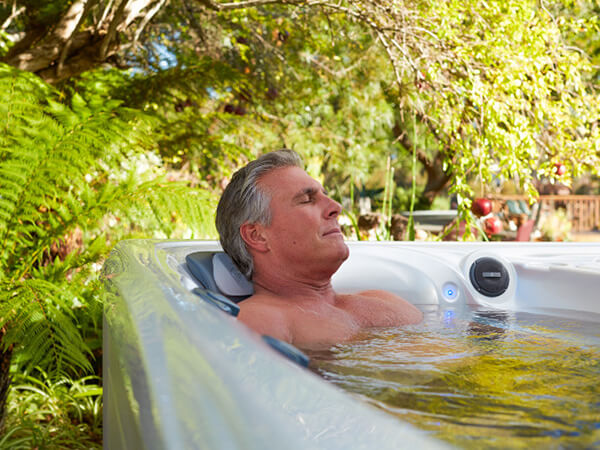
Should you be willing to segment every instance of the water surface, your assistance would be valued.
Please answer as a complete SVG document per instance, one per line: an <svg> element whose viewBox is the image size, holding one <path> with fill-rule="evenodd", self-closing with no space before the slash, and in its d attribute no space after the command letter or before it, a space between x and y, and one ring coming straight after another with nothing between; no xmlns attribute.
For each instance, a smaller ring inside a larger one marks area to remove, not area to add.
<svg viewBox="0 0 600 450"><path fill-rule="evenodd" d="M600 322L564 319L538 314L466 309L461 310L425 309L425 321L417 326L371 330L352 342L338 345L328 351L310 352L311 369L330 381L389 413L428 431L436 437L463 448L600 448Z"/></svg>

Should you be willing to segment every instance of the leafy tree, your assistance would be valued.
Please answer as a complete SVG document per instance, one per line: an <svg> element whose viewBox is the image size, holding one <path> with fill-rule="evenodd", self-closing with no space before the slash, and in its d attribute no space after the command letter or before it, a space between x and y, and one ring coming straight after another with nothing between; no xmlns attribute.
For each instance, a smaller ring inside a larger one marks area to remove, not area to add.
<svg viewBox="0 0 600 450"><path fill-rule="evenodd" d="M522 190L534 197L539 179L559 180L554 164L565 163L570 170L559 178L564 183L586 171L598 172L598 119L600 105L589 57L564 41L583 20L572 15L557 16L560 3L554 3L554 13L534 2L513 1L477 2L359 2L319 5L303 4L287 13L281 8L258 9L246 15L221 12L218 17L235 23L232 33L243 41L228 54L238 52L237 68L245 66L253 76L263 81L263 90L279 78L280 101L256 104L257 117L270 125L260 127L254 147L278 140L298 146L310 159L317 159L322 173L346 175L355 167L363 178L388 154L403 162L414 149L427 177L419 205L426 208L440 191L448 187L460 197L463 218L467 218L474 178L487 185L492 179L515 180ZM266 59L267 41L276 55ZM288 36L281 44L280 32ZM262 66L270 66L270 73L263 71Z"/></svg>
<svg viewBox="0 0 600 450"><path fill-rule="evenodd" d="M518 180L524 190L535 197L534 176L556 178L553 163L566 161L573 175L598 168L598 95L590 89L586 75L590 69L589 60L563 43L559 24L547 11L531 2L510 2L436 3L420 10L400 11L395 15L416 14L434 35L414 29L410 52L399 52L395 43L403 32L388 38L388 51L397 69L395 75L397 87L411 92L405 98L404 112L418 117L419 134L433 137L445 172L452 184L451 190L466 198L473 196L467 182L470 174L476 174L484 182L490 182L493 176ZM420 143L408 141L405 146L409 148ZM400 138L404 140L412 135L405 132Z"/></svg>
<svg viewBox="0 0 600 450"><path fill-rule="evenodd" d="M565 182L585 171L596 171L598 98L589 57L573 48L573 44L591 42L588 49L593 58L597 51L593 31L598 24L590 15L597 6L594 2L472 1L425 2L367 1L334 3L266 0L231 2L180 0L171 1L129 0L110 2L78 0L67 5L54 1L41 8L17 0L7 32L24 32L23 38L9 49L4 60L55 82L105 63L120 67L137 67L140 75L134 91L146 110L152 109L165 122L161 151L175 162L188 162L201 171L215 161L228 161L233 166L249 147L256 152L272 143L295 144L332 182L350 187L347 166L355 167L352 178L364 179L389 154L400 164L414 150L426 177L420 204L425 208L447 186L464 200L460 205L466 212L472 193L469 182L475 178L486 184L491 178L514 179L525 192L536 195L536 181L543 177L557 179L553 164L564 161L570 170L560 180ZM38 68L43 60L33 57L50 43L59 49L45 56L49 66ZM214 179L228 174L215 170Z"/></svg>

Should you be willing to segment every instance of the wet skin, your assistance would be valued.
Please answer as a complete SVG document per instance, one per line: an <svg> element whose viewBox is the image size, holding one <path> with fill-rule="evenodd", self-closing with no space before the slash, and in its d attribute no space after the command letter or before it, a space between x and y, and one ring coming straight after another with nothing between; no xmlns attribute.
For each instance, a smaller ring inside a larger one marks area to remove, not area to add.
<svg viewBox="0 0 600 450"><path fill-rule="evenodd" d="M338 224L341 205L330 198L319 183L298 167L286 167L273 170L259 179L259 186L271 196L270 206L272 215L271 223L267 226L247 223L240 228L240 232L254 260L254 295L240 304L239 320L260 334L267 334L303 348L322 348L350 339L362 330L372 327L391 326L419 323L423 314L413 305L392 293L379 290L371 290L349 295L336 294L331 285L331 277L348 257L349 252Z"/></svg>

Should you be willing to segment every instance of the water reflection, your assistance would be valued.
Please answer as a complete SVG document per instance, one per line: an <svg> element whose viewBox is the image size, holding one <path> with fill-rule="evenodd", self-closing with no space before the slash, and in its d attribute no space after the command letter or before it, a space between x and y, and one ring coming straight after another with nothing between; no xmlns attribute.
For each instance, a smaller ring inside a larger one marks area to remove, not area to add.
<svg viewBox="0 0 600 450"><path fill-rule="evenodd" d="M598 336L598 324L557 319L544 316L486 310L464 311L427 310L424 324L419 326L377 330L364 334L356 341L335 346L329 350L311 353L312 369L330 381L364 398L372 404L434 433L439 437L463 448L500 447L521 448L571 447L584 448L600 446L600 340Z"/></svg>
<svg viewBox="0 0 600 450"><path fill-rule="evenodd" d="M474 312L472 319L469 324L467 330L468 335L488 341L492 341L502 339L509 324L510 316L508 312L500 311L481 310Z"/></svg>

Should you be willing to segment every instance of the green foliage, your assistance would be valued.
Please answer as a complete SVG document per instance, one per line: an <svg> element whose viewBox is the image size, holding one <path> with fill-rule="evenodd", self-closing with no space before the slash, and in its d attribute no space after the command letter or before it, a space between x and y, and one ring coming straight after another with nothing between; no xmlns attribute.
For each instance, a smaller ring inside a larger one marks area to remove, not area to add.
<svg viewBox="0 0 600 450"><path fill-rule="evenodd" d="M518 179L525 192L535 195L533 176L556 178L552 164L564 160L574 175L598 167L597 155L590 153L598 139L598 130L594 124L599 111L598 98L585 90L584 75L590 65L577 52L568 49L560 42L560 30L546 13L525 2L491 2L476 15L470 15L471 9L457 4L441 5L442 11L436 11L437 18L446 15L452 19L438 20L440 38L451 50L428 66L425 76L433 88L422 93L419 99L430 112L426 120L438 125L451 149L447 161L453 161L455 192L469 198L472 194L466 187L467 173L474 172L485 182L490 183L493 176Z"/></svg>
<svg viewBox="0 0 600 450"><path fill-rule="evenodd" d="M205 187L211 186L215 181L231 175L231 168L248 159L250 153L247 148L233 141L230 136L238 131L240 115L225 113L222 109L222 102L234 102L239 92L238 82L243 84L243 79L228 66L217 61L204 58L187 67L174 67L167 70L132 73L128 71L110 70L103 69L85 74L72 85L72 90L87 99L104 99L108 97L121 100L124 105L144 111L146 116L152 119L152 135L157 149L162 159L174 169L184 169L197 175L198 183ZM233 85L238 86L237 94L229 88Z"/></svg>
<svg viewBox="0 0 600 450"><path fill-rule="evenodd" d="M0 57L4 56L4 55L8 50L10 48L11 42L8 36L4 31L0 30Z"/></svg>
<svg viewBox="0 0 600 450"><path fill-rule="evenodd" d="M189 237L213 236L212 213L214 202L209 193L189 189L185 182L170 182L160 165L147 162L154 146L149 139L151 127L140 112L120 106L120 101L92 98L87 101L77 94L72 95L69 103L62 101L60 94L31 75L0 65L0 72L0 225L0 327L7 327L1 344L6 348L14 345L16 361L20 367L29 370L39 365L52 376L90 372L92 352L99 347L101 290L98 281L98 264L115 241L126 236L160 230L158 236L169 237L185 231Z"/></svg>
<svg viewBox="0 0 600 450"><path fill-rule="evenodd" d="M394 119L393 106L387 102L381 76L387 61L374 46L373 38L360 25L339 17L327 18L320 10L308 8L300 11L291 11L287 8L275 7L243 12L223 13L219 15L220 31L228 37L223 60L241 73L240 78L245 80L243 93L234 95L234 100L242 103L247 109L247 115L222 115L223 119L236 124L236 128L227 134L227 139L257 155L284 146L293 148L303 155L309 172L320 179L338 197L349 195L350 187L354 184L362 185L389 154L398 148L390 134ZM224 96L223 103L231 101ZM235 92L235 83L230 86Z"/></svg>
<svg viewBox="0 0 600 450"><path fill-rule="evenodd" d="M216 97L198 104L220 118L206 126L206 134L217 145L208 153L219 160L217 148L227 142L256 154L282 146L293 147L304 155L309 170L340 197L349 195L351 184L364 184L373 172L382 169L387 155L394 156L396 173L410 174L410 155L416 146L423 185L417 207L429 207L436 195L448 187L460 199L461 216L469 220L468 211L473 194L473 181L488 186L493 180L514 181L521 191L535 197L540 180L568 183L575 177L599 170L598 155L600 100L593 84L597 21L593 2L484 1L472 0L465 2L344 2L316 7L281 5L202 13L207 18L203 41L188 14L178 13L175 3L162 18L187 23L186 28L169 21L172 37L162 41L173 51L182 67L187 67L202 47L214 62L231 69L224 72ZM553 167L558 161L567 165L568 173L558 178ZM221 113L241 105L246 112L242 115ZM192 148L195 137L184 132L188 148ZM573 47L573 43L583 45L584 52ZM177 29L187 38L175 38ZM187 46L188 38L196 47Z"/></svg>
<svg viewBox="0 0 600 450"><path fill-rule="evenodd" d="M557 0L542 2L516 0L421 2L392 0L318 3L276 2L233 2L172 0L142 26L142 18L122 30L121 42L134 42L116 49L110 64L136 68L135 73L101 70L75 83L76 92L109 86L106 95L153 115L160 125L153 128L161 157L174 167L189 170L203 186L214 188L239 165L252 156L282 146L293 147L304 155L311 170L340 197L347 196L352 184L363 184L375 170L381 169L389 153L400 163L416 146L423 189L416 206L430 206L434 197L448 188L460 197L462 211L469 208L474 180L485 186L493 180L512 180L521 190L535 197L539 182L546 180L566 183L586 172L598 172L598 64L599 60L598 5L597 0ZM53 0L41 6L27 0L17 0L14 7L27 6L5 31L13 36L52 28L69 4ZM80 28L98 31L105 3L91 3ZM558 161L567 165L568 172L559 178L553 168ZM0 19L9 17L11 7L0 7ZM395 167L397 173L410 173L410 164Z"/></svg>
<svg viewBox="0 0 600 450"><path fill-rule="evenodd" d="M589 57L592 64L593 76L591 81L597 85L600 85L600 3L596 0L565 0L546 5L549 10L557 19L560 24L563 37L565 41Z"/></svg>
<svg viewBox="0 0 600 450"><path fill-rule="evenodd" d="M19 373L14 377L7 404L8 419L0 441L0 448L23 449L41 448L54 449L81 449L102 448L102 388L97 377L90 376L75 380L64 377L54 382L43 373L35 377Z"/></svg>

